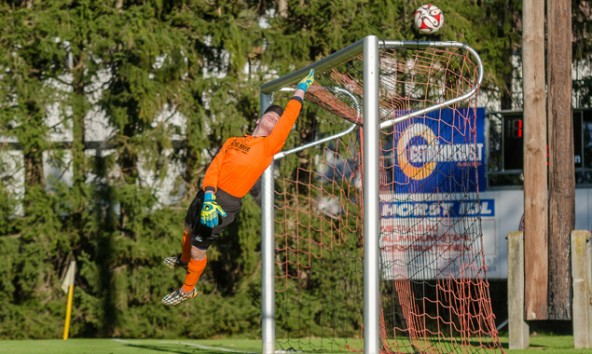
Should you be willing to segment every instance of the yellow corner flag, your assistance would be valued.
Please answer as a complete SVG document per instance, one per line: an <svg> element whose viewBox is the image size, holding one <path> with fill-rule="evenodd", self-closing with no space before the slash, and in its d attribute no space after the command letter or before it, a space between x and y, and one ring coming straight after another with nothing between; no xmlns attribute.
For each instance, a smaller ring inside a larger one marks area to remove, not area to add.
<svg viewBox="0 0 592 354"><path fill-rule="evenodd" d="M71 313L73 298L74 285L75 281L76 265L76 261L71 261L61 286L64 292L68 294L66 314L64 330L63 336L63 340L67 340L68 338L70 322Z"/></svg>

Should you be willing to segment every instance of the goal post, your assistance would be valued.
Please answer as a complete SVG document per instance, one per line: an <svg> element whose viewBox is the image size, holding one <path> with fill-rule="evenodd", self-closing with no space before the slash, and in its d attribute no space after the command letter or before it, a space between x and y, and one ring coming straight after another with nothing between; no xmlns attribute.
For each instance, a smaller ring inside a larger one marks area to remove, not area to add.
<svg viewBox="0 0 592 354"><path fill-rule="evenodd" d="M379 62L378 43L378 37L369 36L364 39L363 69L364 121L363 129L364 133L363 154L364 158L363 169L364 177L363 181L364 233L364 342L364 353L380 354L379 340L379 305L380 301L379 292L379 252L380 222L379 199L379 123L379 102L378 98L379 88L378 66Z"/></svg>
<svg viewBox="0 0 592 354"><path fill-rule="evenodd" d="M298 320L288 321L281 315L283 326L294 330L294 337L302 336L306 327L333 327L332 337L346 336L357 328L354 312L356 301L363 302L362 345L332 339L338 348L373 353L397 351L445 351L456 346L469 347L475 343L488 348L501 348L494 325L486 278L479 220L465 210L467 205L478 204L478 190L473 179L475 151L474 128L475 98L483 76L483 66L477 53L465 44L456 42L391 41L369 36L321 60L261 86L260 107L262 112L311 70L315 68L315 82L307 93L305 107L314 106L313 113L313 139L297 137L274 160L283 164L272 163L261 178L262 235L262 353L276 353L276 292L280 291L288 301L303 302L327 291L320 284L325 276L342 281L348 299L341 293L314 309L315 305L299 304L301 310L313 312L314 323L300 324ZM389 208L400 206L418 208L414 217L385 215L385 205ZM468 168L458 175L438 165L460 158L459 163ZM429 173L438 185L436 194L424 180ZM350 304L328 310L337 300L345 300ZM402 143L418 140L423 141L420 147L409 147ZM418 158L425 158L422 168L415 166ZM461 185L462 193L446 189ZM433 234L421 236L421 231L430 229ZM425 210L444 210L428 215ZM361 257L353 256L359 246ZM441 117L453 116L451 123ZM303 292L291 296L291 290ZM452 243L465 243L456 248Z"/></svg>

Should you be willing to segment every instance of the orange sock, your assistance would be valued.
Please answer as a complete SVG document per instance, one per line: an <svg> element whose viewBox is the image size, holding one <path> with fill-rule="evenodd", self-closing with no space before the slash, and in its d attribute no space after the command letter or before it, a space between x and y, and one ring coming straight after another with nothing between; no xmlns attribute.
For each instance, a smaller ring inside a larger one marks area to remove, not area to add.
<svg viewBox="0 0 592 354"><path fill-rule="evenodd" d="M203 258L205 259L200 260L190 259L187 267L187 271L182 289L186 294L192 291L197 283L205 268L207 263L207 257Z"/></svg>
<svg viewBox="0 0 592 354"><path fill-rule="evenodd" d="M191 237L188 230L185 228L184 230L182 242L182 252L180 260L183 262L187 263L190 259L191 245Z"/></svg>

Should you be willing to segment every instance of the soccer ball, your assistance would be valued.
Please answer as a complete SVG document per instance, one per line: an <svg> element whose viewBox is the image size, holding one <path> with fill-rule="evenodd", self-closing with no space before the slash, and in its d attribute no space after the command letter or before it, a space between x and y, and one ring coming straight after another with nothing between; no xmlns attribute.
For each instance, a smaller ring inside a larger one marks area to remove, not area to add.
<svg viewBox="0 0 592 354"><path fill-rule="evenodd" d="M417 29L421 32L426 34L430 34L436 32L443 26L444 22L444 16L442 11L437 6L430 4L426 4L418 8L415 12L415 25Z"/></svg>

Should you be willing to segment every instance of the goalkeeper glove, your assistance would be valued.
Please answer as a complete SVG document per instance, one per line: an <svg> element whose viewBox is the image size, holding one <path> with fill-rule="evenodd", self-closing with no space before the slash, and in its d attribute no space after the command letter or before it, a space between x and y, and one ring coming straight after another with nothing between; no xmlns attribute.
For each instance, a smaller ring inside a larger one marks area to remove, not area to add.
<svg viewBox="0 0 592 354"><path fill-rule="evenodd" d="M216 198L213 192L206 192L204 196L204 201L202 206L201 215L201 223L209 228L213 228L218 225L218 216L219 214L222 218L228 215L222 208L215 200Z"/></svg>
<svg viewBox="0 0 592 354"><path fill-rule="evenodd" d="M299 89L303 90L305 93L310 86L311 86L314 81L314 69L311 69L308 75L303 79L299 82L296 88Z"/></svg>

